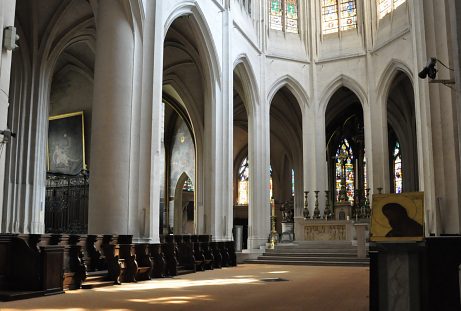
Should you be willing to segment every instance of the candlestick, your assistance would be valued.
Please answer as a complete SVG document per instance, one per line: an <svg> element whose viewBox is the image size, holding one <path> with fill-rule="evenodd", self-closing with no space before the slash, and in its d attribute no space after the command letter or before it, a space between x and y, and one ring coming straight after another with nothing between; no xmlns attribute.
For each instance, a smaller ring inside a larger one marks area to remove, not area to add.
<svg viewBox="0 0 461 311"><path fill-rule="evenodd" d="M275 217L275 201L273 197L272 196L271 203L272 211L271 216Z"/></svg>
<svg viewBox="0 0 461 311"><path fill-rule="evenodd" d="M320 217L319 203L318 198L318 194L320 191L316 190L318 191L314 191L315 195L315 200L314 217L315 219L319 219Z"/></svg>
<svg viewBox="0 0 461 311"><path fill-rule="evenodd" d="M306 220L310 218L308 206L308 195L309 191L304 191L304 206L303 215L305 219Z"/></svg>

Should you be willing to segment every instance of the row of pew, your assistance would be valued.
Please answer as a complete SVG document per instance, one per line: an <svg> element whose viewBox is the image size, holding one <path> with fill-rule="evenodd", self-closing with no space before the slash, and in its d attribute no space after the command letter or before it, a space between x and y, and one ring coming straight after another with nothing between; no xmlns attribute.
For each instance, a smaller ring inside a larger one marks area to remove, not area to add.
<svg viewBox="0 0 461 311"><path fill-rule="evenodd" d="M78 235L56 234L0 234L0 301L14 300L36 296L60 293L68 289L91 288L100 286L133 282L155 278L170 277L187 273L237 265L234 241L214 242L210 235L162 235L159 243L134 243L131 235Z"/></svg>

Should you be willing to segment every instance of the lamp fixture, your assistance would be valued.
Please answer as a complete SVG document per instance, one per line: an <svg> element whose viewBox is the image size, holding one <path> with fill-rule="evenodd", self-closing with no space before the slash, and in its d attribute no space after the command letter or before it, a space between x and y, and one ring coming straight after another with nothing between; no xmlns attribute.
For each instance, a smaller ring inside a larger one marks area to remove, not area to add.
<svg viewBox="0 0 461 311"><path fill-rule="evenodd" d="M7 50L11 50L11 51L17 48L19 46L16 44L19 39L19 35L17 35L16 28L13 26L9 26L4 28L3 41L3 48Z"/></svg>
<svg viewBox="0 0 461 311"><path fill-rule="evenodd" d="M439 63L444 67L452 71L454 70L448 67L443 63L435 57L431 57L428 61L426 65L418 74L419 78L424 79L428 76L431 80L430 79L429 83L441 83L445 85L451 84L455 84L455 81L452 79L436 79L437 73L438 71L435 64Z"/></svg>

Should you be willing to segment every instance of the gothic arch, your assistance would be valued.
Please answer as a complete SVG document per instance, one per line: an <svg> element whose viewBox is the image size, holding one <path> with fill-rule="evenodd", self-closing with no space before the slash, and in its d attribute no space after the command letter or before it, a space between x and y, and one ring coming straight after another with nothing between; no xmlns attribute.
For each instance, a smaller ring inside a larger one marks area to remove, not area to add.
<svg viewBox="0 0 461 311"><path fill-rule="evenodd" d="M364 111L367 104L367 98L366 93L360 85L353 79L345 75L341 74L326 86L318 106L318 112L323 115L325 115L326 110L329 103L332 97L336 92L338 90L342 87L344 87L352 91L356 95L359 100Z"/></svg>
<svg viewBox="0 0 461 311"><path fill-rule="evenodd" d="M276 80L273 84L269 89L270 90L267 96L268 103L272 103L273 98L278 91L284 87L286 87L295 97L298 103L301 112L304 112L304 110L309 108L309 97L304 89L300 83L290 75L285 75Z"/></svg>
<svg viewBox="0 0 461 311"><path fill-rule="evenodd" d="M174 209L173 216L174 214L173 225L173 229L175 234L184 234L182 226L183 220L183 211L182 204L183 206L182 198L183 186L187 179L191 179L195 186L195 181L190 178L190 176L185 172L183 172L178 179L175 186L174 199ZM196 217L194 210L194 224Z"/></svg>
<svg viewBox="0 0 461 311"><path fill-rule="evenodd" d="M390 185L390 189L394 189L393 180L393 170L391 158L393 153L391 140L393 136L389 136L391 129L400 145L402 156L402 169L405 177L403 180L403 191L417 191L419 188L418 182L419 180L418 175L417 132L416 125L414 83L410 69L401 62L397 60L393 59L384 70L378 85L378 100L386 113L386 120L385 124L387 129L386 134L388 145L389 163Z"/></svg>
<svg viewBox="0 0 461 311"><path fill-rule="evenodd" d="M172 9L165 21L164 26L163 38L165 39L168 31L175 20L182 16L192 16L193 21L197 26L195 30L198 31L197 37L202 40L197 40L201 50L205 56L206 69L208 70L209 74L204 77L207 81L209 79L205 85L212 85L213 82L217 83L220 88L221 86L221 79L222 75L221 68L218 61L219 57L218 56L216 46L212 36L212 32L198 3L194 2L185 2L179 4ZM215 97L213 93L211 97ZM211 90L212 94L213 90Z"/></svg>
<svg viewBox="0 0 461 311"><path fill-rule="evenodd" d="M247 110L249 116L254 116L254 106L259 104L260 101L257 83L253 69L246 54L240 54L233 64L234 72L237 72L238 76L239 76L243 83L245 95L244 103Z"/></svg>
<svg viewBox="0 0 461 311"><path fill-rule="evenodd" d="M201 125L200 116L199 112L196 108L194 97L189 93L187 87L180 78L176 75L170 75L163 80L164 86L168 85L172 87L176 91L183 102L192 103L189 105L185 105L183 106L187 114L190 119L192 125L192 129L196 143L200 146L202 145L202 141L203 129Z"/></svg>
<svg viewBox="0 0 461 311"><path fill-rule="evenodd" d="M408 78L411 82L414 90L413 74L409 67L401 61L396 59L392 59L383 71L380 77L379 81L377 85L377 89L378 99L383 100L388 98L390 88L393 81L395 77L399 72L403 72Z"/></svg>

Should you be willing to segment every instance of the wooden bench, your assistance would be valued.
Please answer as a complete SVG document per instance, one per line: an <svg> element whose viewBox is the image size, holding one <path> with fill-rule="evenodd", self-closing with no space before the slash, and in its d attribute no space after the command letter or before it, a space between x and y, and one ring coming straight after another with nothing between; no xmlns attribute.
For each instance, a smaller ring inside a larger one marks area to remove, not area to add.
<svg viewBox="0 0 461 311"><path fill-rule="evenodd" d="M166 260L163 252L162 245L161 243L157 244L149 244L149 255L151 259L153 262L153 268L151 272L151 277L157 278L161 278L165 277L167 272L166 269Z"/></svg>
<svg viewBox="0 0 461 311"><path fill-rule="evenodd" d="M201 245L201 248L204 254L205 258L206 265L206 269L210 269L210 270L214 269L215 265L215 258L213 252L212 246L211 245L212 239L211 235L198 235L198 238Z"/></svg>
<svg viewBox="0 0 461 311"><path fill-rule="evenodd" d="M135 260L137 264L137 269L135 277L136 281L143 280L147 280L151 279L151 273L153 269L153 261L150 256L149 247L148 243L143 243L139 244L135 244Z"/></svg>

